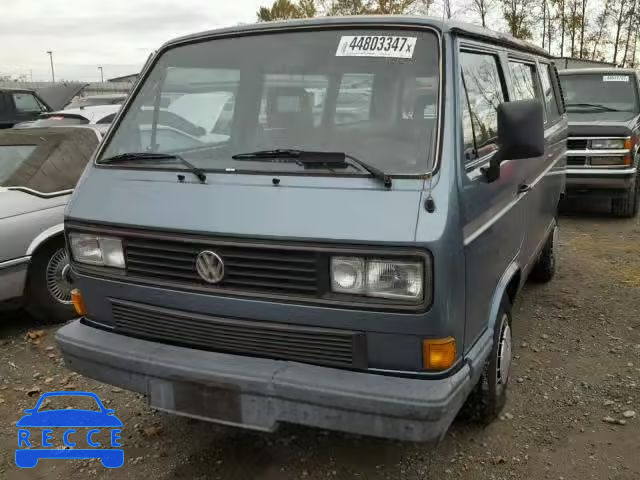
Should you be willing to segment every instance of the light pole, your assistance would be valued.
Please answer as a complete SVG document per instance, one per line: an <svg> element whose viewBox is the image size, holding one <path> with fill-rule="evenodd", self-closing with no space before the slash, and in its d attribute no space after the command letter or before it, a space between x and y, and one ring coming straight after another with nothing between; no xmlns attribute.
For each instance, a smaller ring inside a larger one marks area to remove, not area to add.
<svg viewBox="0 0 640 480"><path fill-rule="evenodd" d="M52 77L52 82L55 83L55 78L53 60L53 53L54 52L50 51L45 52L50 56L51 71Z"/></svg>
<svg viewBox="0 0 640 480"><path fill-rule="evenodd" d="M98 66L98 70L100 71L101 77L101 83L104 83L103 68L102 66Z"/></svg>

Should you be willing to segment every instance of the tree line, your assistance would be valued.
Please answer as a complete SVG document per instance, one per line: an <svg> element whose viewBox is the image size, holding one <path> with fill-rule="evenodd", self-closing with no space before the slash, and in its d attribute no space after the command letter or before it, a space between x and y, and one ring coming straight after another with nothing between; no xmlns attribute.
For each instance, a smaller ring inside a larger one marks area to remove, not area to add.
<svg viewBox="0 0 640 480"><path fill-rule="evenodd" d="M428 14L472 22L497 30L502 30L518 38L535 43L553 55L609 62L622 67L636 67L640 31L640 0L275 0L272 5L259 8L257 15L258 21L267 21L313 17L324 15Z"/></svg>

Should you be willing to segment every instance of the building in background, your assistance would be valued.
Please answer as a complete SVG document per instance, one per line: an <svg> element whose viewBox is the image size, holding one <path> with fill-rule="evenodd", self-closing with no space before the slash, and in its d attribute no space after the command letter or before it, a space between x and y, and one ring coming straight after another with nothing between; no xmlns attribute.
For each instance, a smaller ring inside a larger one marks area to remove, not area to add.
<svg viewBox="0 0 640 480"><path fill-rule="evenodd" d="M610 62L599 61L593 60L574 58L568 57L555 57L555 63L558 69L561 70L577 68L583 68L606 67L616 67L616 65Z"/></svg>
<svg viewBox="0 0 640 480"><path fill-rule="evenodd" d="M107 82L112 83L125 83L134 84L138 77L138 74L131 74L129 75L128 75L117 77L112 78L107 80Z"/></svg>

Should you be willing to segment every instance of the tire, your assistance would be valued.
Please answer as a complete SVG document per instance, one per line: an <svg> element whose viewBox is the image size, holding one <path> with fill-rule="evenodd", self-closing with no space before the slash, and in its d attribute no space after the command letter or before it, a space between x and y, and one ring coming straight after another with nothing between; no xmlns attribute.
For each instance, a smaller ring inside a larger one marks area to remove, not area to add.
<svg viewBox="0 0 640 480"><path fill-rule="evenodd" d="M68 277L69 262L63 238L59 238L48 242L37 250L31 261L27 282L26 311L39 321L47 323L57 323L74 318L74 310L71 300L70 292L72 287Z"/></svg>
<svg viewBox="0 0 640 480"><path fill-rule="evenodd" d="M494 333L492 350L484 366L480 380L469 396L463 408L464 416L473 421L486 425L496 419L506 403L510 368L512 356L511 321L511 305L506 297L501 303Z"/></svg>
<svg viewBox="0 0 640 480"><path fill-rule="evenodd" d="M555 251L557 246L558 226L556 224L550 234L542 250L538 259L530 272L529 277L533 281L541 283L546 283L552 280L555 274L556 268L556 260Z"/></svg>
<svg viewBox="0 0 640 480"><path fill-rule="evenodd" d="M637 214L639 197L639 183L637 179L636 180L633 187L626 193L625 197L612 199L611 210L614 216L622 218L632 218Z"/></svg>

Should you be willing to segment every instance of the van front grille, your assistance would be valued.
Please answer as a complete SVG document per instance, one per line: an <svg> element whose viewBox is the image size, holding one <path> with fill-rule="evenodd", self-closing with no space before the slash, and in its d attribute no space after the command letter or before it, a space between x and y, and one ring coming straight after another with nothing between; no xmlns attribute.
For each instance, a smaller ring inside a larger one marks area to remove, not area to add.
<svg viewBox="0 0 640 480"><path fill-rule="evenodd" d="M585 166L586 162L586 156L567 156L567 165L570 166Z"/></svg>
<svg viewBox="0 0 640 480"><path fill-rule="evenodd" d="M318 266L319 258L316 252L279 248L222 244L191 244L187 242L170 241L144 238L129 238L125 240L127 275L146 278L163 279L191 286L211 287L221 290L228 290L284 294L294 294L298 296L317 296L319 291L318 274ZM211 251L221 259L224 265L224 275L221 281L214 284L205 281L196 270L196 258L201 251Z"/></svg>
<svg viewBox="0 0 640 480"><path fill-rule="evenodd" d="M586 139L575 139L569 138L567 141L567 149L570 150L587 150L588 146L588 140Z"/></svg>
<svg viewBox="0 0 640 480"><path fill-rule="evenodd" d="M366 338L364 333L349 331L256 321L222 318L141 304L122 300L111 299L111 305L113 318L115 325L115 332L159 342L206 350L294 361L347 368L362 369L367 368Z"/></svg>

